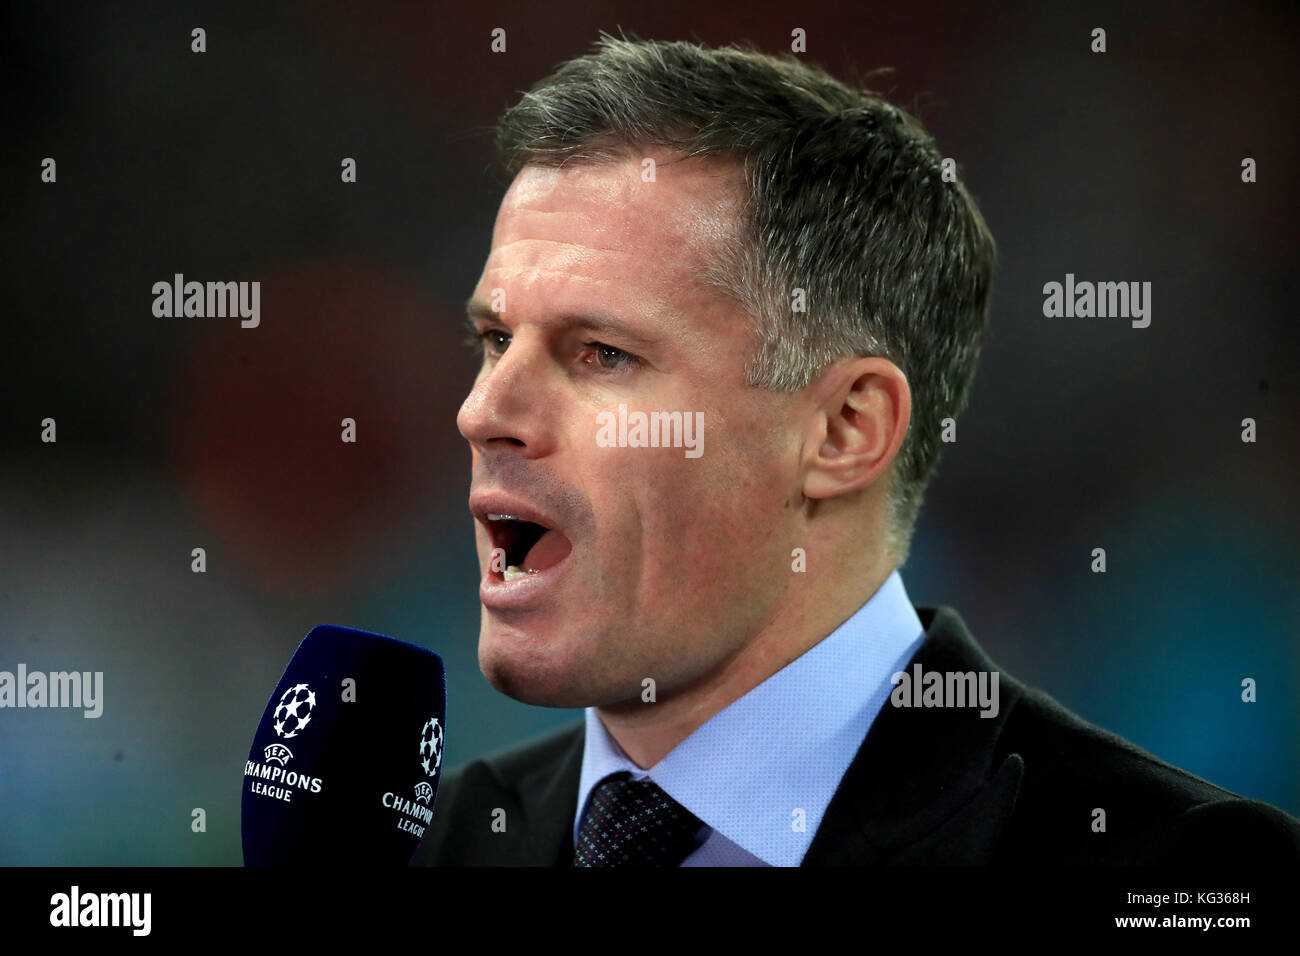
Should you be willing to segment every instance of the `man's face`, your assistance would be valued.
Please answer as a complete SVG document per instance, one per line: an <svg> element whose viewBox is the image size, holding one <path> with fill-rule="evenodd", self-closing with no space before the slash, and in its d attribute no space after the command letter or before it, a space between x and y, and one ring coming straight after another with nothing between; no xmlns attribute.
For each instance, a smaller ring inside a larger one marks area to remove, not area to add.
<svg viewBox="0 0 1300 956"><path fill-rule="evenodd" d="M645 678L654 678L659 699L711 676L771 619L789 585L791 548L796 546L799 441L791 396L745 385L745 367L754 347L745 313L732 301L702 286L698 278L710 251L733 238L741 182L733 166L697 160L658 166L655 182L642 181L640 157L613 164L523 169L502 201L485 269L471 299L475 328L484 335L485 361L457 419L472 451L471 509L475 514L483 609L479 648L480 667L494 688L526 703L562 707L609 706L640 701ZM620 404L633 424L635 413L676 412L703 425L701 455L688 458L685 447L608 447L601 441L603 412L606 438L617 437ZM551 530L538 540L539 527L489 518L489 514L519 516ZM502 563L522 570L503 574Z"/></svg>

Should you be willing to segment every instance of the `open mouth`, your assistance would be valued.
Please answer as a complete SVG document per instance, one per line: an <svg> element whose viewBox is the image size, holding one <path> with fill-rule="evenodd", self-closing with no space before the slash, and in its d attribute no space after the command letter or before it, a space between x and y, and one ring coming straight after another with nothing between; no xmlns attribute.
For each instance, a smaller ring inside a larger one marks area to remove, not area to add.
<svg viewBox="0 0 1300 956"><path fill-rule="evenodd" d="M572 549L571 542L558 530L508 514L488 513L485 517L493 551L490 566L491 573L507 582L542 572L562 561Z"/></svg>

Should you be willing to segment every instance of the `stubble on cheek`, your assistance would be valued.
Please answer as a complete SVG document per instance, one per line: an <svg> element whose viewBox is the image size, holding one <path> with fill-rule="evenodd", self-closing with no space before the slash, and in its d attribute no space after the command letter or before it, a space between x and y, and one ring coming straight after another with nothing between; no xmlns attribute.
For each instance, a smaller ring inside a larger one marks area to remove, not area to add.
<svg viewBox="0 0 1300 956"><path fill-rule="evenodd" d="M620 656L618 672L607 676L626 684L629 698L640 694L645 678L654 679L659 700L695 682L725 651L733 613L724 605L728 577L744 573L743 565L727 550L737 530L734 516L717 494L701 460L684 458L680 449L636 449L645 453L635 478L643 492L620 540L635 540L636 546L601 568L609 583L602 593L624 595L622 606L604 605L617 625L609 651Z"/></svg>

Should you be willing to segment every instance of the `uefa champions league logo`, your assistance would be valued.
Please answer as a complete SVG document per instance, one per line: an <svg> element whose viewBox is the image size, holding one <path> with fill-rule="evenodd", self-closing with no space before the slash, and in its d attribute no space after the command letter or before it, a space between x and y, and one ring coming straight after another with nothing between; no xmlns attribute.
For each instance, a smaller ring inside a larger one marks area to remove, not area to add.
<svg viewBox="0 0 1300 956"><path fill-rule="evenodd" d="M307 794L319 794L324 786L321 778L296 770L286 771L285 767L295 757L288 746L278 739L261 748L265 763L258 763L251 752L243 773L248 780L247 794L291 804L296 796L305 799L311 799ZM292 738L301 734L310 722L317 700L307 683L298 683L284 692L272 714L274 732L281 738Z"/></svg>
<svg viewBox="0 0 1300 956"><path fill-rule="evenodd" d="M379 800L382 806L396 812L395 826L399 830L410 834L418 840L424 836L425 829L432 819L432 804L435 788L426 780L421 780L414 785L414 800L403 797L393 790L383 793ZM439 770L443 753L444 733L439 718L431 717L424 724L421 732L419 751L421 765L427 777L434 777Z"/></svg>
<svg viewBox="0 0 1300 956"><path fill-rule="evenodd" d="M289 748L283 744L277 742L266 746L263 751L265 759L267 763L277 763L282 767L286 766L288 761L292 759L293 755Z"/></svg>
<svg viewBox="0 0 1300 956"><path fill-rule="evenodd" d="M273 726L276 734L287 739L297 736L311 720L311 713L316 703L315 696L306 683L299 683L285 691L273 715L275 722Z"/></svg>
<svg viewBox="0 0 1300 956"><path fill-rule="evenodd" d="M444 733L437 718L430 718L423 727L420 742L419 752L421 759L421 764L426 774L431 777L436 775L440 766L443 751Z"/></svg>

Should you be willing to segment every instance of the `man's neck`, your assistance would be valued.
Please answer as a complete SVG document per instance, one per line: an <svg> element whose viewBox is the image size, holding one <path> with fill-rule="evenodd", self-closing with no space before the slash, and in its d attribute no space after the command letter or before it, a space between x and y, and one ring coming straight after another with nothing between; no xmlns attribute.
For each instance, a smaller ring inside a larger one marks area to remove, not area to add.
<svg viewBox="0 0 1300 956"><path fill-rule="evenodd" d="M642 770L651 768L704 723L830 635L872 597L893 571L893 566L882 566L863 584L851 591L818 595L802 593L803 601L787 603L772 620L737 652L696 685L663 698L650 707L639 701L615 707L600 707L595 710L608 732L632 761Z"/></svg>

